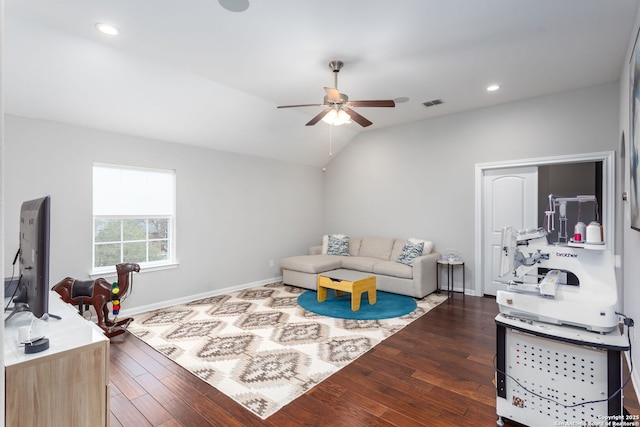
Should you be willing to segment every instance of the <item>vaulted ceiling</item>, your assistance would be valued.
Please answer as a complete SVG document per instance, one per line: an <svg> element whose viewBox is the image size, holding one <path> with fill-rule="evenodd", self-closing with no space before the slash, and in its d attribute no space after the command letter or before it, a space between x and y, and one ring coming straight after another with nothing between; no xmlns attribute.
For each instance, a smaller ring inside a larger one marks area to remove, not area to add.
<svg viewBox="0 0 640 427"><path fill-rule="evenodd" d="M6 113L157 139L320 166L327 163L328 144L331 137L334 154L362 132L546 94L570 90L616 80L627 62L627 45L631 38L640 0L319 0L249 0L249 7L241 12L230 11L221 5L240 5L248 0L5 0L4 51L4 92ZM335 80L327 64L336 58L346 63L339 75L339 89L353 99L396 99L396 108L354 108L374 123L366 129L354 123L332 128L324 123L304 126L322 107L277 109L277 105L322 103L325 86L332 87ZM109 22L121 29L118 36L107 36L96 31L97 22ZM444 103L428 108L422 103L440 98ZM486 92L487 85L500 84L499 91Z"/></svg>

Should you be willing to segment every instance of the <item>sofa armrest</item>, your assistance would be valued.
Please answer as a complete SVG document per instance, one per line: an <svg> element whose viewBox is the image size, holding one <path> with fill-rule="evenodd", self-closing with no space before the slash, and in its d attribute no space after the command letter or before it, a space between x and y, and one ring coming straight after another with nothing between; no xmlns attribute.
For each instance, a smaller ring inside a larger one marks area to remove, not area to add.
<svg viewBox="0 0 640 427"><path fill-rule="evenodd" d="M437 280L437 260L441 259L441 254L435 251L427 255L420 256L415 258L413 264L413 276L414 286L417 287L419 295L425 296L436 291L438 287Z"/></svg>
<svg viewBox="0 0 640 427"><path fill-rule="evenodd" d="M317 255L322 254L322 245L318 245L320 246L313 246L309 248L308 255Z"/></svg>

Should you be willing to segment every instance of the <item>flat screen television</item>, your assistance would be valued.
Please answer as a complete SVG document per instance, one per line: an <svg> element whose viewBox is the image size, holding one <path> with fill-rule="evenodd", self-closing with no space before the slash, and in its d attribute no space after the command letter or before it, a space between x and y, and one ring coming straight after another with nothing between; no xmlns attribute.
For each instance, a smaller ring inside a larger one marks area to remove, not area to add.
<svg viewBox="0 0 640 427"><path fill-rule="evenodd" d="M5 322L18 313L24 311L29 311L37 318L46 318L48 314L49 296L49 262L50 240L50 195L42 198L26 201L22 204L20 213L19 242L19 270L20 274L17 287L13 301L13 310L5 320Z"/></svg>

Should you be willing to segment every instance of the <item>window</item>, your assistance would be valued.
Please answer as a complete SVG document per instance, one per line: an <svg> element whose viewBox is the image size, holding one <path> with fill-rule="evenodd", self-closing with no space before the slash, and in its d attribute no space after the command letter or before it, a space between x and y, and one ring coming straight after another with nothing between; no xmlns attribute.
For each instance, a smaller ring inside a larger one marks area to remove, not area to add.
<svg viewBox="0 0 640 427"><path fill-rule="evenodd" d="M171 170L162 170L135 168L122 166L93 164L93 270L97 273L112 270L117 263L132 262L148 267L175 264L175 172Z"/></svg>

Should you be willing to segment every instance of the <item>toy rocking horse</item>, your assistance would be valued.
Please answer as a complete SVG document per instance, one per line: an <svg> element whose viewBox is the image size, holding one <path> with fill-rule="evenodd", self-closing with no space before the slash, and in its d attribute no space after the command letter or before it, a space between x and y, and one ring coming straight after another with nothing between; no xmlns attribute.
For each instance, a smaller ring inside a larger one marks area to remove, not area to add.
<svg viewBox="0 0 640 427"><path fill-rule="evenodd" d="M134 272L140 272L140 265L133 263L116 264L117 277L117 283L110 284L103 278L99 278L94 281L81 281L68 277L56 284L52 289L57 292L66 303L79 306L81 313L83 306L91 304L95 309L98 319L97 325L104 331L106 336L110 338L124 333L132 318L126 318L118 321L117 315L120 308L120 300L125 298L129 289L130 276ZM110 320L108 305L110 301L113 306L114 319Z"/></svg>

